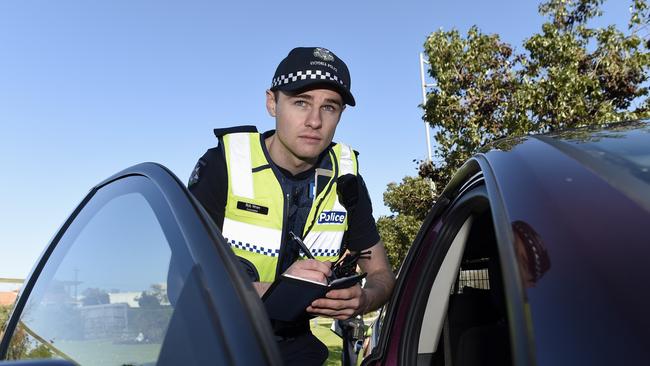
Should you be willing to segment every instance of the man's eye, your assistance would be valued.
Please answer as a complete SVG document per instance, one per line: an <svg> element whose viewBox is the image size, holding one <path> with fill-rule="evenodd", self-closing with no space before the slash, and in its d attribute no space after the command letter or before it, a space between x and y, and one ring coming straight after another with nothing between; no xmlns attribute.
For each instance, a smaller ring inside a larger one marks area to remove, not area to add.
<svg viewBox="0 0 650 366"><path fill-rule="evenodd" d="M307 105L307 102L303 100L298 100L294 102L294 105L301 107L303 107Z"/></svg>
<svg viewBox="0 0 650 366"><path fill-rule="evenodd" d="M332 112L336 112L336 110L337 110L335 106L331 105L324 105L323 108L325 111Z"/></svg>

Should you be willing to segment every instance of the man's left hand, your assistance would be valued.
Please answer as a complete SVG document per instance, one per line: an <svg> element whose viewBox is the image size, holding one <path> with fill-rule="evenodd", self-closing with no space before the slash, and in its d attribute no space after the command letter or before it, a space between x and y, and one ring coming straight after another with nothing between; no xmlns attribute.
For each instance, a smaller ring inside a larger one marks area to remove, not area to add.
<svg viewBox="0 0 650 366"><path fill-rule="evenodd" d="M307 307L306 311L315 315L325 316L341 320L347 319L363 313L367 309L368 300L366 292L357 284L351 287L343 289L332 290L327 293L325 298L318 299L312 302L311 306Z"/></svg>
<svg viewBox="0 0 650 366"><path fill-rule="evenodd" d="M370 258L360 258L358 264L362 271L367 273L366 282L363 289L357 284L349 288L329 291L324 298L317 299L305 310L315 315L325 316L343 320L377 309L386 303L392 292L395 282L395 278L391 270L382 241L369 248L372 254Z"/></svg>

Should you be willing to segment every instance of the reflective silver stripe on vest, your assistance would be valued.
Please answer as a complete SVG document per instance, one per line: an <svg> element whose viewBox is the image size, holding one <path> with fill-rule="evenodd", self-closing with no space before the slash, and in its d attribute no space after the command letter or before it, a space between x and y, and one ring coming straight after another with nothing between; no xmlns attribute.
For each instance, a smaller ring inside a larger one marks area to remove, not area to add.
<svg viewBox="0 0 650 366"><path fill-rule="evenodd" d="M347 174L354 174L354 164L352 158L352 154L354 154L351 148L347 145L339 143L341 148L340 167L340 176Z"/></svg>
<svg viewBox="0 0 650 366"><path fill-rule="evenodd" d="M304 240L306 245L314 256L338 256L344 233L343 231L310 231Z"/></svg>
<svg viewBox="0 0 650 366"><path fill-rule="evenodd" d="M275 229L267 228L238 221L232 220L225 216L223 226L223 235L231 246L241 249L269 256L278 256L280 250L281 238L281 231Z"/></svg>
<svg viewBox="0 0 650 366"><path fill-rule="evenodd" d="M230 166L229 164L232 187L233 195L254 199L254 194L250 142L250 135L247 133L236 133L229 136L229 140Z"/></svg>

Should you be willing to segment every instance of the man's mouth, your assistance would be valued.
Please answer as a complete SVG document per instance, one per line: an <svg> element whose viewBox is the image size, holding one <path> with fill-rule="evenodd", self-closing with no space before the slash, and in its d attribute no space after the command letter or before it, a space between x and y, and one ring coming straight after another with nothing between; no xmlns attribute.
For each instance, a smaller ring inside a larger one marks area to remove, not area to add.
<svg viewBox="0 0 650 366"><path fill-rule="evenodd" d="M318 142L322 139L318 136L306 135L302 135L298 137L308 141L314 142Z"/></svg>

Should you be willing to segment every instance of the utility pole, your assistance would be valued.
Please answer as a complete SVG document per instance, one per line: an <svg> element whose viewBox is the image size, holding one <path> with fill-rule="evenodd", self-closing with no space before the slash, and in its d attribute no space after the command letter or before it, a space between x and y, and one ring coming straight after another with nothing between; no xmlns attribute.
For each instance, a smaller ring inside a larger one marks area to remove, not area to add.
<svg viewBox="0 0 650 366"><path fill-rule="evenodd" d="M426 104L426 88L435 85L433 84L427 84L425 80L424 67L424 63L429 64L429 62L424 59L424 55L421 53L419 53L420 63L421 88L422 92L422 102L423 108ZM426 139L427 149L427 162L432 163L432 152L430 138L430 128L427 122L424 121Z"/></svg>
<svg viewBox="0 0 650 366"><path fill-rule="evenodd" d="M426 88L429 87L435 86L435 84L427 84L425 78L424 67L424 63L429 64L429 62L424 59L423 53L419 53L419 57L420 71L421 81L422 101L423 109L426 105L427 100L426 97ZM425 131L427 150L427 157L426 159L427 163L432 164L432 151L431 146L430 127L426 120L424 123ZM429 180L432 195L435 195L436 189L435 182L431 179L426 179Z"/></svg>

